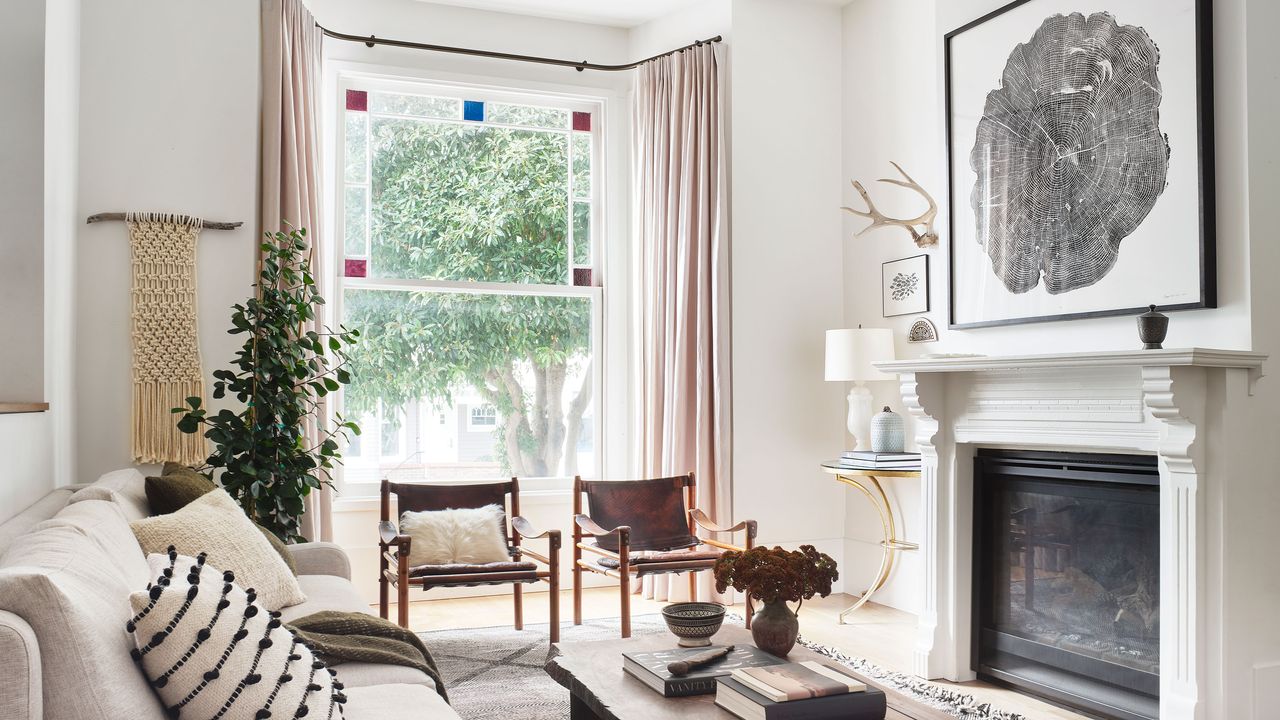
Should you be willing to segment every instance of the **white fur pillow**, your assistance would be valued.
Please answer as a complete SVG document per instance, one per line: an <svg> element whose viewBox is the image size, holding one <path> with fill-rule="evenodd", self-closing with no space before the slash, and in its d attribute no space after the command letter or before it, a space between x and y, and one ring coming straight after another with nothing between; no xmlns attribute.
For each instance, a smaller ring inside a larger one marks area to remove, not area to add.
<svg viewBox="0 0 1280 720"><path fill-rule="evenodd" d="M510 561L504 525L504 509L495 503L480 508L454 509L435 511L406 512L401 515L400 532L411 538L409 561L411 565L478 564Z"/></svg>

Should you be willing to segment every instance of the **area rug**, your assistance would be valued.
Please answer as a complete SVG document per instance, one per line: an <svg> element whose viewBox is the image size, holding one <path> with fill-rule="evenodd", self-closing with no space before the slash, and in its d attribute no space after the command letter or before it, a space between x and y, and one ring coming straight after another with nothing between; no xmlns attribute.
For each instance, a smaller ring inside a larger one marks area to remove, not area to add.
<svg viewBox="0 0 1280 720"><path fill-rule="evenodd" d="M568 692L548 676L543 669L548 650L549 628L547 624L530 624L521 632L508 626L428 632L420 634L440 668L454 710L465 720L518 717L522 720L563 720L569 717ZM1026 720L1022 715L1001 711L966 694L905 674L890 670L801 638L800 643L916 700L965 720ZM618 618L589 620L579 627L566 623L561 632L562 643L613 639L618 636ZM659 614L633 616L632 633L636 637L668 633Z"/></svg>

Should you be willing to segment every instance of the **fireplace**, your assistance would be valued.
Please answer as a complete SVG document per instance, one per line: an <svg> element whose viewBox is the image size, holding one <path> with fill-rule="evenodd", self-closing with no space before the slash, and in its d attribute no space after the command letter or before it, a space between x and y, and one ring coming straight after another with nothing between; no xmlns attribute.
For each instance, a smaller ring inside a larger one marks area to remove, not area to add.
<svg viewBox="0 0 1280 720"><path fill-rule="evenodd" d="M1145 720L1159 717L1160 643L1159 475L1155 456L990 450L977 450L974 462L974 544L973 665L980 678L1015 687L1057 703L1116 720Z"/></svg>

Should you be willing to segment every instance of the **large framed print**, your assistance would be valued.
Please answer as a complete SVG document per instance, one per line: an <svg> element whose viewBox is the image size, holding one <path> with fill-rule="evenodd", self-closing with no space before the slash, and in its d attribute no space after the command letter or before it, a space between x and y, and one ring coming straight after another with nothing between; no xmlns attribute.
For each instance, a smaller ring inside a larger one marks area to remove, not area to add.
<svg viewBox="0 0 1280 720"><path fill-rule="evenodd" d="M1153 303L1163 310L1216 307L1211 0L1018 0L947 34L944 39L945 102L950 202L950 328L964 328L1138 313Z"/></svg>

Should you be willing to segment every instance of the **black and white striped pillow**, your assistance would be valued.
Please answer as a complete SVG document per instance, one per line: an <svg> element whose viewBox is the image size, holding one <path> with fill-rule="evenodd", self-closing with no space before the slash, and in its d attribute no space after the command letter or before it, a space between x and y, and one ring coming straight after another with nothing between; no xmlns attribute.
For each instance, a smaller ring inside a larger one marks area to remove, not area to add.
<svg viewBox="0 0 1280 720"><path fill-rule="evenodd" d="M197 559L181 555L171 547L167 555L150 555L148 560L154 581L145 592L135 593L129 598L135 615L126 625L136 644L133 655L173 718L198 718L204 720L254 720L308 717L326 720L342 717L343 689L329 668L281 622L278 612L270 613L257 603L254 589L242 590L234 581L234 574L207 566L203 552Z"/></svg>

